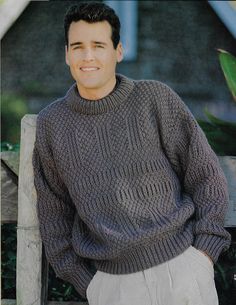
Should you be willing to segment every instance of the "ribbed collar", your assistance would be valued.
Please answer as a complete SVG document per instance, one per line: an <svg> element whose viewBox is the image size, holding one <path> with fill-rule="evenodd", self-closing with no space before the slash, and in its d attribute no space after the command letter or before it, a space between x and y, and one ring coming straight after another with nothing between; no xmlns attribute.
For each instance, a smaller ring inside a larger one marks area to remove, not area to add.
<svg viewBox="0 0 236 305"><path fill-rule="evenodd" d="M133 81L125 76L120 74L116 74L116 78L117 80L116 85L113 91L108 95L101 99L95 100L91 100L81 97L78 91L76 82L73 84L66 94L65 99L71 109L77 112L84 114L99 114L104 113L110 110L115 108L125 101L133 89L134 85Z"/></svg>

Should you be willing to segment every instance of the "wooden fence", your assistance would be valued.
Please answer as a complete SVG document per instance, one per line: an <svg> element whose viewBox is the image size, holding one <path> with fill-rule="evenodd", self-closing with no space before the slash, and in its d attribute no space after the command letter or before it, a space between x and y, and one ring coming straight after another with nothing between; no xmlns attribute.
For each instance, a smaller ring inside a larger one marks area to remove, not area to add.
<svg viewBox="0 0 236 305"><path fill-rule="evenodd" d="M18 154L13 152L2 152L1 157L1 170L2 190L7 186L8 192L2 192L2 210L1 219L2 223L17 222L17 261L16 284L16 300L1 300L3 305L77 305L87 305L87 302L69 302L47 301L48 267L42 248L42 244L39 233L36 211L36 194L33 181L32 154L35 138L36 119L37 115L25 115L22 120L21 125L20 161L17 161ZM228 212L225 221L225 227L236 227L236 157L225 156L219 158L222 167L225 173L228 182L230 197L230 202Z"/></svg>

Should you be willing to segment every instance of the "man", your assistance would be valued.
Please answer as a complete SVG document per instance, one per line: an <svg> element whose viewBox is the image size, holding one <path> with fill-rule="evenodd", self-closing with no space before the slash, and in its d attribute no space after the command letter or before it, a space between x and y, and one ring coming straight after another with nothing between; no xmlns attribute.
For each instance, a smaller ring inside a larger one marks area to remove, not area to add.
<svg viewBox="0 0 236 305"><path fill-rule="evenodd" d="M89 2L70 8L65 17L66 59L75 83L63 97L50 104L38 114L33 162L37 195L37 208L41 235L48 260L58 276L74 285L80 295L87 297L90 305L214 305L218 304L213 267L221 252L229 248L230 236L223 226L228 197L226 181L217 159L195 119L177 94L162 82L151 80L132 80L116 72L116 64L123 59L123 51L119 36L120 24L115 12L105 4ZM89 268L91 261L96 268L95 275Z"/></svg>

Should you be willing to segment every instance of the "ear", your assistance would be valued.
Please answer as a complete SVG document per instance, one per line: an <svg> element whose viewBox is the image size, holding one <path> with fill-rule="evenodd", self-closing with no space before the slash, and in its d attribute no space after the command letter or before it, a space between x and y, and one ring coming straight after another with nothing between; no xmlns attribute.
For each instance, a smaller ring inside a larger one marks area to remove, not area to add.
<svg viewBox="0 0 236 305"><path fill-rule="evenodd" d="M123 59L123 47L121 42L119 42L117 46L116 53L117 51L117 61L118 63L122 61Z"/></svg>
<svg viewBox="0 0 236 305"><path fill-rule="evenodd" d="M68 52L68 48L66 44L65 47L65 60L67 65L69 66Z"/></svg>

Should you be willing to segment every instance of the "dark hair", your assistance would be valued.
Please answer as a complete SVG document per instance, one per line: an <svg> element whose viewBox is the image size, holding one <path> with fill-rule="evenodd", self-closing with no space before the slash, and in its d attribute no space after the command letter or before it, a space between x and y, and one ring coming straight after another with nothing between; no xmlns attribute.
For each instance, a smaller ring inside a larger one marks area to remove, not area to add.
<svg viewBox="0 0 236 305"><path fill-rule="evenodd" d="M110 25L112 29L112 34L111 38L113 43L114 48L116 49L118 44L120 40L120 23L119 19L114 10L107 5L103 3L99 2L85 2L78 5L74 5L69 8L66 13L64 19L65 41L68 47L68 34L71 23L81 20L85 21L89 23L94 23L102 21L107 21Z"/></svg>

